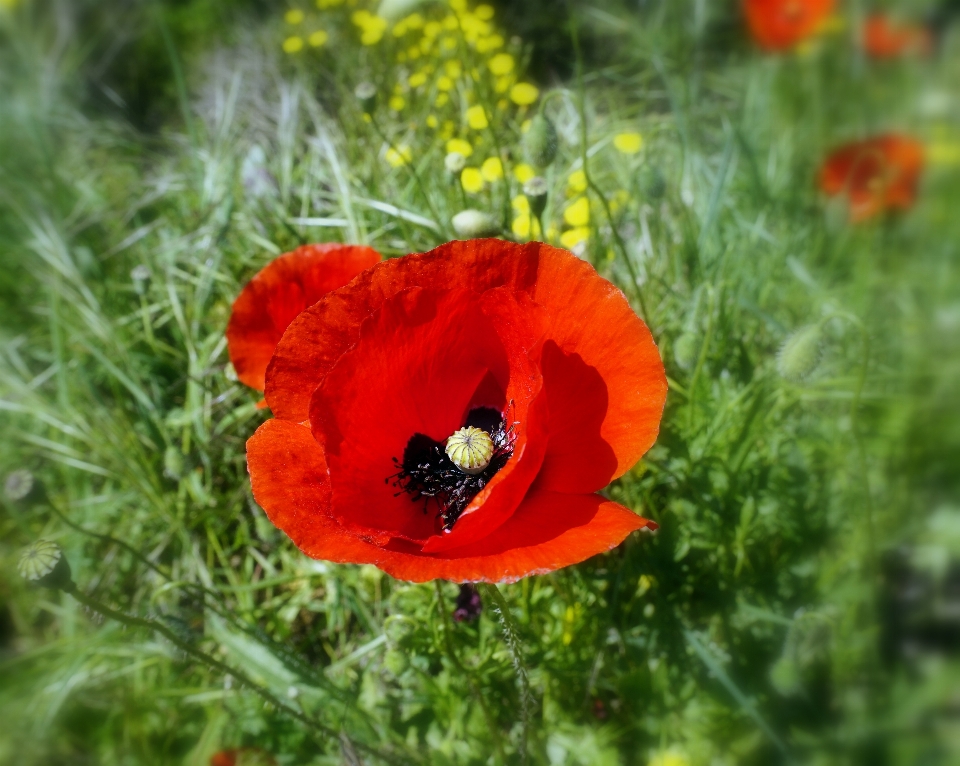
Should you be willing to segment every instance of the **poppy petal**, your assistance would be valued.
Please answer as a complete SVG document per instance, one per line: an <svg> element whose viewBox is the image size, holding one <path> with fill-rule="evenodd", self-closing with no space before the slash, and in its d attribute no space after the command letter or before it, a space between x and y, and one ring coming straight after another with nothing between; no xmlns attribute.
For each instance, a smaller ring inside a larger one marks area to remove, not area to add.
<svg viewBox="0 0 960 766"><path fill-rule="evenodd" d="M753 37L760 46L771 51L789 48L817 32L821 24L832 11L836 0L745 0L744 9L748 25Z"/></svg>
<svg viewBox="0 0 960 766"><path fill-rule="evenodd" d="M389 296L411 284L442 289L459 287L483 292L503 285L527 294L550 315L547 336L561 353L550 358L551 379L545 381L551 413L551 429L542 487L567 492L593 492L627 471L656 440L667 389L665 372L650 331L633 311L622 292L598 275L593 267L564 250L537 242L520 245L490 239L447 243L428 253L385 261L305 311L289 326L268 369L266 398L275 416L301 422L309 417L309 396L339 357L357 341L359 324Z"/></svg>
<svg viewBox="0 0 960 766"><path fill-rule="evenodd" d="M272 261L247 284L235 301L227 330L228 350L239 380L256 390L264 390L267 366L286 328L303 310L317 301L330 291L343 286L361 272L379 262L381 256L370 247L333 244L303 246Z"/></svg>
<svg viewBox="0 0 960 766"><path fill-rule="evenodd" d="M511 370L503 345L474 292L463 290L439 291L412 287L386 300L361 326L359 343L337 361L316 390L311 405L310 420L315 438L324 448L334 494L334 511L342 525L361 534L397 536L421 542L437 532L434 515L428 512L427 503L401 491L388 480L399 471L394 459L401 460L411 438L420 433L441 444L463 424L475 392L489 371L506 386Z"/></svg>
<svg viewBox="0 0 960 766"><path fill-rule="evenodd" d="M398 579L420 582L440 578L456 581L511 582L532 574L544 573L574 564L617 546L631 532L654 524L599 495L571 495L541 491L531 492L514 515L492 534L482 540L447 554L422 555L411 542L393 541L384 549L347 532L328 514L330 495L323 452L305 426L275 419L263 423L247 444L248 464L255 498L273 523L285 532L302 551L311 557L342 563L372 563Z"/></svg>

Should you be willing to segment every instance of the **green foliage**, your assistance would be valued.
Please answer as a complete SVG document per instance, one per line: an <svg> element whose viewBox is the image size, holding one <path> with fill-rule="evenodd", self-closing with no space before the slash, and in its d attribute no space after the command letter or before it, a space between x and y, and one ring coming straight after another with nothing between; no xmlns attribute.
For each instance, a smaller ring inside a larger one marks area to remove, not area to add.
<svg viewBox="0 0 960 766"><path fill-rule="evenodd" d="M220 3L80 4L71 18L61 7L25 1L0 11L0 305L4 316L0 337L0 473L28 469L45 491L7 492L0 513L0 762L204 763L222 747L256 746L287 763L517 763L525 740L531 764L948 764L960 757L953 709L960 666L941 605L956 605L958 518L960 302L957 168L929 163L915 210L854 227L813 188L817 164L830 145L895 125L935 144L958 146L960 49L954 32L935 59L870 64L841 36L826 37L812 53L765 58L746 47L732 6L700 2L571 4L587 58L581 83L539 80L543 111L556 128L555 157L547 170L543 236L572 247L623 289L659 341L671 388L657 446L606 494L661 525L584 564L501 588L509 608L500 622L491 591L476 623L451 621L456 587L398 583L373 568L312 562L272 526L250 496L243 444L265 415L228 365L223 334L233 299L244 282L274 256L307 241L367 242L389 256L427 250L453 236L454 215L469 208L520 240L541 235L522 200L524 125L541 107L509 100L527 60L544 73L562 50L574 61L568 29L548 13L527 15L551 35L515 40L506 15L490 21L487 51L445 32L412 59L422 27L378 37L350 18L355 7L325 0L294 22L273 14L231 16ZM58 543L81 591L109 607L163 624L166 633L102 620L69 595L31 589L15 575L20 550L41 538ZM443 165L451 138L467 140L482 187L473 191ZM642 152L621 154L611 140L622 131L643 134ZM127 106L106 106L84 88L110 88ZM246 684L183 649L196 649L250 679ZM516 64L509 75L492 71L491 57L507 51ZM443 3L421 3L424 19L443 21ZM801 340L800 374L781 374ZM377 98L360 101L354 89L372 82ZM124 53L98 69L115 43ZM470 121L480 105L489 126Z"/></svg>

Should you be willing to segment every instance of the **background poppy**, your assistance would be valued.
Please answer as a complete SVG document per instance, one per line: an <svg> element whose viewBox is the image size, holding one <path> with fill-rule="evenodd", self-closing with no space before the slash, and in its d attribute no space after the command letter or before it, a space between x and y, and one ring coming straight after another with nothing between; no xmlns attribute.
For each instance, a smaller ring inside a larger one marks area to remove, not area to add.
<svg viewBox="0 0 960 766"><path fill-rule="evenodd" d="M835 0L744 0L744 10L750 31L755 41L764 49L773 51L787 49L815 34L834 8Z"/></svg>
<svg viewBox="0 0 960 766"><path fill-rule="evenodd" d="M595 493L628 470L655 441L668 387L659 353L645 324L634 313L621 292L569 252L538 243L520 246L495 239L449 243L431 252L383 262L305 311L289 326L267 371L266 397L277 418L264 423L246 445L254 496L270 517L309 556L341 562L372 563L398 578L411 580L508 581L572 564L618 545L629 532L652 523ZM444 481L461 479L441 453L446 438L471 423L505 440L506 459L462 494Z"/></svg>
<svg viewBox="0 0 960 766"><path fill-rule="evenodd" d="M302 246L273 260L250 280L235 301L226 333L229 355L240 381L262 392L267 365L286 328L295 317L330 291L344 285L365 269L380 261L381 256L370 247L329 243Z"/></svg>
<svg viewBox="0 0 960 766"><path fill-rule="evenodd" d="M913 204L923 164L923 145L908 137L890 134L840 146L827 157L820 170L819 184L822 191L831 196L843 193L848 198L850 221L861 221L890 209L907 209Z"/></svg>
<svg viewBox="0 0 960 766"><path fill-rule="evenodd" d="M926 26L906 23L898 23L885 14L874 14L865 19L863 30L863 49L872 57L878 59L893 58L908 53L928 53L932 46L932 35Z"/></svg>

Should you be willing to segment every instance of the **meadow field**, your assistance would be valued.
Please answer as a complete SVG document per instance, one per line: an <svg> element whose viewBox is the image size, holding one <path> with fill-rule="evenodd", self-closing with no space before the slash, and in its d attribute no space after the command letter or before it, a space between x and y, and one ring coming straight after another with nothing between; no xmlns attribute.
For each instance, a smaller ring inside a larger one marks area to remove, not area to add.
<svg viewBox="0 0 960 766"><path fill-rule="evenodd" d="M290 0L0 0L0 600L0 763L122 765L529 764L600 766L936 766L960 763L960 15L955 3L838 0L803 38L781 45L760 39L740 0ZM477 237L546 242L572 252L619 288L656 340L669 388L655 445L601 494L654 522L604 553L539 574L465 587L456 577L396 579L370 563L335 563L303 554L270 520L251 492L246 442L271 416L261 392L239 380L226 335L233 303L251 278L280 255L314 242L371 246L387 260ZM829 189L835 151L880 137L917 154L908 179L892 159L859 185L864 154ZM886 54L865 44L867 23L880 12L917 36Z"/></svg>

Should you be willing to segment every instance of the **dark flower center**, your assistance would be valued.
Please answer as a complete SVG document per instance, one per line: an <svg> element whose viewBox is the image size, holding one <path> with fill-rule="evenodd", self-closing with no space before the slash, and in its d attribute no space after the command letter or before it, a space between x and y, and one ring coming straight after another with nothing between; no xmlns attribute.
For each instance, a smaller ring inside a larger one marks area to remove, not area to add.
<svg viewBox="0 0 960 766"><path fill-rule="evenodd" d="M493 443L493 453L488 466L478 473L467 473L452 462L445 449L445 444L420 433L414 433L405 447L402 459L392 458L398 472L385 479L399 490L397 495L406 493L415 501L424 500L424 513L430 512L431 504L435 506L438 523L443 532L449 532L460 516L474 498L509 460L513 453L515 440L514 423L508 426L503 414L492 408L482 407L471 410L463 426L478 428L486 432Z"/></svg>

